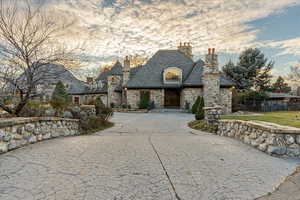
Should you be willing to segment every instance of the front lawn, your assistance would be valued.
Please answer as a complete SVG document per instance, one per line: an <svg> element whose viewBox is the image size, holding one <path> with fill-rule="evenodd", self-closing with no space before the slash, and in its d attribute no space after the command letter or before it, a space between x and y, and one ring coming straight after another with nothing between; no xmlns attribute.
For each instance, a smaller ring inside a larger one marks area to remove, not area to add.
<svg viewBox="0 0 300 200"><path fill-rule="evenodd" d="M280 125L289 126L293 127L300 128L300 111L284 111L280 112L272 112L262 113L262 115L244 116L223 116L222 119L226 119L241 120L248 121L252 120L268 122L275 123Z"/></svg>

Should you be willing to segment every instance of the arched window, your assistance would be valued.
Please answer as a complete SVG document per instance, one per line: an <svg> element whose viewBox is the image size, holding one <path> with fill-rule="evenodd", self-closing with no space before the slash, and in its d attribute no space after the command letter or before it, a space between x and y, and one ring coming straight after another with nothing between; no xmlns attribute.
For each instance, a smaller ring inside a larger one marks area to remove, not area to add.
<svg viewBox="0 0 300 200"><path fill-rule="evenodd" d="M164 80L164 83L169 84L177 84L182 82L182 70L180 68L174 67L170 67L166 69L165 68L163 76Z"/></svg>

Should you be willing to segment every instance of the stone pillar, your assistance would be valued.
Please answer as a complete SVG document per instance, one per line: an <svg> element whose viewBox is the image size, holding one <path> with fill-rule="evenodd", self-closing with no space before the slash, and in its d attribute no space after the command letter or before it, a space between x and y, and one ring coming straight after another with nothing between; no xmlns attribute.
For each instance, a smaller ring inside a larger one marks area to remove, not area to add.
<svg viewBox="0 0 300 200"><path fill-rule="evenodd" d="M209 49L205 59L205 63L203 75L202 80L203 78L203 95L204 99L205 107L210 107L219 106L220 104L220 73L218 67L218 57L215 53L215 49Z"/></svg>
<svg viewBox="0 0 300 200"><path fill-rule="evenodd" d="M210 125L211 126L217 126L220 119L222 113L222 109L224 109L220 106L217 106L213 107L204 107L205 119L206 124Z"/></svg>
<svg viewBox="0 0 300 200"><path fill-rule="evenodd" d="M128 103L127 98L127 88L125 88L126 83L129 81L130 77L130 60L128 56L126 56L124 62L123 69L123 73L122 88L123 86L122 95L122 105L126 105L126 107Z"/></svg>
<svg viewBox="0 0 300 200"><path fill-rule="evenodd" d="M208 54L206 55L205 62L204 70L202 80L203 78L203 95L205 107L204 106L205 116L205 122L209 125L217 125L219 120L222 113L222 109L220 99L220 74L218 66L218 57L216 53L215 55L215 50L214 48L212 49L208 49Z"/></svg>
<svg viewBox="0 0 300 200"><path fill-rule="evenodd" d="M121 78L120 76L110 75L112 76L108 76L108 107L111 107L112 102L114 105L115 106L119 106L121 103L121 94L116 92L115 91L116 87L118 87L121 83Z"/></svg>

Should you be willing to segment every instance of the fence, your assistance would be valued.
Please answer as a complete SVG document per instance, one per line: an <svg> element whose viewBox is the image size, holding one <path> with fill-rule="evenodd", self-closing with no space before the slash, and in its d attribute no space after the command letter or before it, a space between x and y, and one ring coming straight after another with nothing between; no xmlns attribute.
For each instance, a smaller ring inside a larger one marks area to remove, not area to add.
<svg viewBox="0 0 300 200"><path fill-rule="evenodd" d="M300 100L298 99L291 99L289 100L273 100L253 101L245 101L242 103L237 105L236 111L237 110L246 111L259 112L263 112L282 111L300 111Z"/></svg>

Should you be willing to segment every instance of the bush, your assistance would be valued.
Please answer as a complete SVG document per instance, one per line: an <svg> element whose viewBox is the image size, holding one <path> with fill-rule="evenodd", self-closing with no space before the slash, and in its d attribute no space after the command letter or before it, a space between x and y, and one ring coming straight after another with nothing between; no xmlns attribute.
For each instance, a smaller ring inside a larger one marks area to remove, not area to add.
<svg viewBox="0 0 300 200"><path fill-rule="evenodd" d="M80 129L82 134L87 134L96 132L113 126L113 123L110 122L102 119L101 117L94 116L90 116L85 120L81 120L80 123Z"/></svg>
<svg viewBox="0 0 300 200"><path fill-rule="evenodd" d="M202 97L198 96L195 102L192 107L192 110L191 110L193 114L196 114L197 110L198 110L199 104L201 100L201 98Z"/></svg>
<svg viewBox="0 0 300 200"><path fill-rule="evenodd" d="M38 100L31 100L25 105L19 115L19 116L24 117L43 117L45 115L45 111L48 109Z"/></svg>
<svg viewBox="0 0 300 200"><path fill-rule="evenodd" d="M193 121L188 124L190 128L197 130L199 130L212 133L217 133L218 129L218 126L213 126L206 124L204 120L196 120L198 121Z"/></svg>
<svg viewBox="0 0 300 200"><path fill-rule="evenodd" d="M204 109L204 99L202 96L199 101L198 107L197 111L195 115L196 120L203 120L205 117L205 113L203 107Z"/></svg>
<svg viewBox="0 0 300 200"><path fill-rule="evenodd" d="M142 92L140 96L139 110L140 109L148 109L150 105L150 92Z"/></svg>
<svg viewBox="0 0 300 200"><path fill-rule="evenodd" d="M60 80L56 85L55 89L52 95L51 101L50 102L51 106L55 109L56 113L56 115L60 115L67 107L67 106L71 104L71 98L68 94L63 83Z"/></svg>

